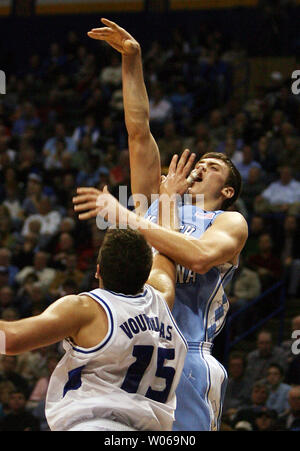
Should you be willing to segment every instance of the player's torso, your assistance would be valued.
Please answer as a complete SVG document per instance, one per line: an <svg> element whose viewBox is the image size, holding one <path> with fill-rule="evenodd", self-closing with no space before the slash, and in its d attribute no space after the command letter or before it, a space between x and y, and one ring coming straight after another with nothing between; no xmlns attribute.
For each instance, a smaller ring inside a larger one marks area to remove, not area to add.
<svg viewBox="0 0 300 451"><path fill-rule="evenodd" d="M229 306L227 298L224 292L224 286L231 278L235 267L231 264L227 263L218 267L214 267L205 274L196 274L195 272L180 265L177 265L177 273L175 301L172 313L179 327L188 342L192 342L213 341L214 337L219 333L223 326ZM181 227L180 232L198 240L202 235L212 224L217 216L223 213L222 211L207 211L190 204L179 206L178 210ZM153 222L157 222L157 209L158 203L157 201L152 204L147 213L146 217Z"/></svg>

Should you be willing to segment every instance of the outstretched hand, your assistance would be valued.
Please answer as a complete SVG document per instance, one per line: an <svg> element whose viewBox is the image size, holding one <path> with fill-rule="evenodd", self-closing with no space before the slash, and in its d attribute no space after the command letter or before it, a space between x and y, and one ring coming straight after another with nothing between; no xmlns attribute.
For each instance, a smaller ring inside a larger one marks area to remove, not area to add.
<svg viewBox="0 0 300 451"><path fill-rule="evenodd" d="M176 153L173 157L170 164L167 176L162 178L160 186L160 194L167 194L168 196L172 196L177 194L181 196L185 194L190 185L189 181L187 179L192 169L195 160L196 154L192 153L192 155L188 149L185 149L178 161L178 156Z"/></svg>
<svg viewBox="0 0 300 451"><path fill-rule="evenodd" d="M75 212L79 212L78 218L81 220L87 220L98 216L99 215L111 224L118 225L124 222L126 225L127 219L127 209L121 205L115 197L110 194L106 185L102 191L91 187L83 187L77 188L77 196L73 197L72 201L73 201Z"/></svg>
<svg viewBox="0 0 300 451"><path fill-rule="evenodd" d="M89 37L93 39L106 41L109 45L121 53L126 55L130 55L135 53L140 50L140 45L127 31L108 19L102 18L101 21L107 27L94 28L87 33Z"/></svg>

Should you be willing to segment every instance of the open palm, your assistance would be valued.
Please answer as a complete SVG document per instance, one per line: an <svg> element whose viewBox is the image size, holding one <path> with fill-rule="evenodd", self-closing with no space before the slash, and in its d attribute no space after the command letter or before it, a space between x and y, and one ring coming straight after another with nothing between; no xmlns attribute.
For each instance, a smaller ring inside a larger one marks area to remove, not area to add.
<svg viewBox="0 0 300 451"><path fill-rule="evenodd" d="M104 18L102 18L101 21L107 27L94 28L86 34L93 39L106 41L107 43L118 51L123 54L128 55L132 54L138 51L140 47L137 41L124 29L120 27L115 23Z"/></svg>

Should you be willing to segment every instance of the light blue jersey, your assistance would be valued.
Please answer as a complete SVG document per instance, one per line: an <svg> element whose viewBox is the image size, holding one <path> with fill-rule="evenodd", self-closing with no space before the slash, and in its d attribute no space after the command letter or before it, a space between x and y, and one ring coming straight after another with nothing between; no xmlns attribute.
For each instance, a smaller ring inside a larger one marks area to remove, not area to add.
<svg viewBox="0 0 300 451"><path fill-rule="evenodd" d="M231 264L227 263L211 269L205 274L198 274L177 264L177 278L174 307L172 313L180 329L188 343L189 348L180 382L176 392L177 396L177 406L175 417L174 430L218 430L227 380L226 370L211 354L212 344L214 339L224 326L229 303L224 290L225 285L231 278L236 267ZM214 221L224 211L206 211L196 206L190 204L180 205L178 210L182 233L197 239L211 226ZM146 217L153 222L157 222L158 201L155 201L148 210Z"/></svg>

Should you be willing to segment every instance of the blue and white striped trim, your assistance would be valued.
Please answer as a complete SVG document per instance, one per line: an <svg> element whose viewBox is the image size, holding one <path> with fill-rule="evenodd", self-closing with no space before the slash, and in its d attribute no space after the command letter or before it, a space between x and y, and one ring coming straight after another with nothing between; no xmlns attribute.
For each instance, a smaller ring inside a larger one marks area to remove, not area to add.
<svg viewBox="0 0 300 451"><path fill-rule="evenodd" d="M71 343L72 349L76 351L81 353L88 354L99 351L100 350L105 347L111 338L114 332L114 323L112 311L106 301L105 301L94 293L88 292L83 292L85 293L80 293L80 295L85 295L95 299L95 300L100 301L100 303L104 308L106 312L109 319L109 329L107 334L103 341L98 345L92 348L83 348L75 346Z"/></svg>
<svg viewBox="0 0 300 451"><path fill-rule="evenodd" d="M118 297L131 298L133 299L138 298L145 297L147 294L147 290L146 288L142 294L132 295L127 295L120 293L114 292L110 290L105 290L114 295L120 296Z"/></svg>
<svg viewBox="0 0 300 451"><path fill-rule="evenodd" d="M219 407L219 411L217 419L217 429L219 430L220 428L222 411L224 398L227 385L227 380L228 378L227 373L224 367L217 361L223 372L224 376L223 382L221 384L221 389Z"/></svg>
<svg viewBox="0 0 300 451"><path fill-rule="evenodd" d="M211 387L211 383L210 370L209 365L205 358L203 350L203 346L205 342L200 342L200 353L203 360L205 364L207 371L206 391L205 396L205 400L207 404L208 405L210 418L211 418L211 407L210 402L208 398L208 395ZM210 422L210 431L212 427L211 421Z"/></svg>
<svg viewBox="0 0 300 451"><path fill-rule="evenodd" d="M210 307L220 287L226 278L235 267L232 265L226 272L223 276L219 281L214 291L208 301L206 310L204 327L205 333L205 338L207 341L207 329L208 317L210 309Z"/></svg>

